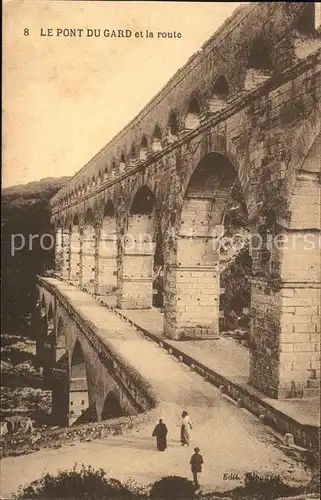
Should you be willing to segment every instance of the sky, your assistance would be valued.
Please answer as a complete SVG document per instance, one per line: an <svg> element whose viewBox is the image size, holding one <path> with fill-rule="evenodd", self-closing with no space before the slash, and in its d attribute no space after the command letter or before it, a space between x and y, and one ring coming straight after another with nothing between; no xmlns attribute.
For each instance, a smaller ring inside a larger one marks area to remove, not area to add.
<svg viewBox="0 0 321 500"><path fill-rule="evenodd" d="M189 2L141 2L24 0L5 0L3 4L3 95L2 182L4 187L25 183L47 177L72 176L123 128L167 82L170 78L231 14L241 4L222 2L209 3ZM134 33L139 30L157 32L181 32L181 38L135 38ZM133 35L129 38L114 38L102 36L105 29L130 29ZM100 37L86 37L87 29L100 29ZM71 29L84 30L79 37L66 36ZM48 36L50 28L54 36Z"/></svg>

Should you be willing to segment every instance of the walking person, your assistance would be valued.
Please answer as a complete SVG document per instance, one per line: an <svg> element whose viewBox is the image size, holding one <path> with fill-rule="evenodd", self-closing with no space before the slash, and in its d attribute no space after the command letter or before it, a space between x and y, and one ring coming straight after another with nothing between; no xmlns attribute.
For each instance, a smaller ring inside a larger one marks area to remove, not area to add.
<svg viewBox="0 0 321 500"><path fill-rule="evenodd" d="M198 474L202 472L202 464L204 463L202 455L200 453L200 449L197 447L194 448L194 453L191 458L190 462L191 466L191 470L193 475L193 479L194 483L197 488L199 487L198 478Z"/></svg>
<svg viewBox="0 0 321 500"><path fill-rule="evenodd" d="M157 449L160 451L164 451L167 447L167 438L168 430L166 425L164 424L162 419L159 419L159 423L155 426L152 436L157 438L156 439Z"/></svg>
<svg viewBox="0 0 321 500"><path fill-rule="evenodd" d="M192 429L192 425L187 411L183 411L181 417L182 415L181 430L180 440L183 447L186 443L186 445L189 446L190 440L190 430Z"/></svg>

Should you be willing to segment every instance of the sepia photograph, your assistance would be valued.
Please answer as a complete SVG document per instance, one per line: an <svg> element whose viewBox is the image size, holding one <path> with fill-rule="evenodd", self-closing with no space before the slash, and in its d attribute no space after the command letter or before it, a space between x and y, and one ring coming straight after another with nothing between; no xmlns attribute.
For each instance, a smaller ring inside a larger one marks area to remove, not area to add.
<svg viewBox="0 0 321 500"><path fill-rule="evenodd" d="M56 0L3 0L2 204L1 293L0 499L141 500L301 500L320 499L321 196L321 2L215 2Z"/></svg>

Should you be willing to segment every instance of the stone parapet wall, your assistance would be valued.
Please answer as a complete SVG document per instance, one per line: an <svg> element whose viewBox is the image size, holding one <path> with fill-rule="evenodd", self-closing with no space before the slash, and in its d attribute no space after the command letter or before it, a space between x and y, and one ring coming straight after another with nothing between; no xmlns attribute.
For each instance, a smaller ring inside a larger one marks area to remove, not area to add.
<svg viewBox="0 0 321 500"><path fill-rule="evenodd" d="M132 145L139 148L143 137L147 137L148 149L152 155L153 134L157 125L162 132L163 144L167 135L169 117L172 110L177 113L180 129L183 134L189 103L193 96L198 98L203 113L210 112L215 82L220 75L224 75L229 85L229 101L232 102L243 93L247 92L245 84L249 77L247 73L249 55L252 46L261 42L269 48L272 69L267 78L252 71L250 90L263 84L275 70L283 72L299 59L294 50L295 42L300 36L300 16L306 7L304 3L268 3L252 3L237 10L231 17L173 77L168 83L132 121L104 148L54 197L53 202L55 206L65 202L72 191L99 187L105 167L110 171L114 160L118 173L121 155L125 152L126 162L129 157ZM305 57L320 47L320 44L311 31L311 38L316 41L305 53ZM93 185L91 181L93 176L96 180ZM172 105L175 101L174 110Z"/></svg>

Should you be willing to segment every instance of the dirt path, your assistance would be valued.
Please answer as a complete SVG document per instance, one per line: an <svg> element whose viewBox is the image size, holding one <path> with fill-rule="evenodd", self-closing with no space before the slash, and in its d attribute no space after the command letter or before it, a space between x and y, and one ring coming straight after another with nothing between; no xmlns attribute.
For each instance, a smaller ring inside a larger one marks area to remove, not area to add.
<svg viewBox="0 0 321 500"><path fill-rule="evenodd" d="M121 480L132 478L140 483L149 484L165 475L191 476L189 462L193 446L199 446L205 463L201 481L204 490L228 490L240 484L246 471L281 476L288 482L306 484L310 478L303 466L285 454L267 429L253 415L237 406L221 394L219 390L166 352L155 343L146 339L129 324L124 322L116 315L104 308L86 293L74 289L64 283L58 285L72 302L74 307L80 309L82 315L97 326L99 330L97 334L103 342L113 346L131 366L135 367L145 380L149 382L162 403L155 415L155 422L142 430L125 435L67 446L58 449L44 450L24 456L3 458L1 465L1 496L9 499L21 483L25 485L37 478L45 471L53 473L59 469L71 468L75 462L89 464L95 468L102 467L112 476ZM158 452L151 434L154 425L161 416L169 428L169 446L165 452ZM179 425L182 410L188 410L193 424L191 448L182 447L179 442ZM224 474L237 474L240 480L224 480Z"/></svg>
<svg viewBox="0 0 321 500"><path fill-rule="evenodd" d="M112 437L87 443L78 443L73 446L66 446L57 450L43 450L26 456L3 458L1 465L1 496L10 499L20 484L25 485L37 478L44 472L54 473L59 469L71 468L75 462L91 465L96 468L101 467L108 471L108 474L121 480L132 478L140 483L149 484L165 475L175 474L190 478L189 461L194 446L199 446L205 462L201 481L204 490L225 491L240 484L245 472L254 472L272 475L278 474L291 484L306 484L310 477L303 467L283 452L271 434L248 412L239 408L222 396L219 391L196 374L180 368L190 383L191 390L174 390L176 394L180 393L180 399L184 405L173 402L164 403L159 411L159 417L163 418L169 429L168 449L163 453L156 450L154 441L151 437L152 427L126 435ZM179 442L179 418L182 408L189 411L194 426L190 448L181 446ZM224 480L224 474L236 473L241 480ZM173 378L173 386L178 385Z"/></svg>

